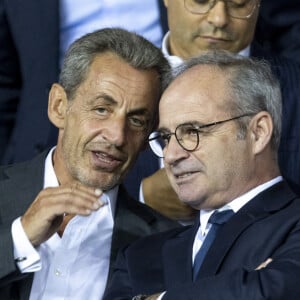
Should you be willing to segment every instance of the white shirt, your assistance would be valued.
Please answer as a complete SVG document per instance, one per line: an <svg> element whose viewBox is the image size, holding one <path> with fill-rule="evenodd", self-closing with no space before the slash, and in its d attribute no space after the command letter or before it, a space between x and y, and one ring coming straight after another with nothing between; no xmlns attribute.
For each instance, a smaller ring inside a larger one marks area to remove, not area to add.
<svg viewBox="0 0 300 300"><path fill-rule="evenodd" d="M60 54L61 60L66 50L73 41L85 34L101 28L110 27L120 27L137 33L143 36L160 48L163 34L160 21L160 12L157 0L83 0L60 0Z"/></svg>
<svg viewBox="0 0 300 300"><path fill-rule="evenodd" d="M36 248L32 246L23 230L22 225L19 218L13 222L12 228L12 232L14 244L14 252L15 258L20 257L27 257L27 259L17 264L21 272L35 272L30 296L30 300L83 300L87 299L92 300L98 300L102 298L105 288L109 269L111 242L114 222L113 217L114 216L118 187L115 188L102 195L101 200L107 204L87 217L83 216L75 216L68 224L61 239L57 233L56 233L49 239ZM46 158L44 178L44 188L58 186L58 182L54 170L52 162L52 149Z"/></svg>

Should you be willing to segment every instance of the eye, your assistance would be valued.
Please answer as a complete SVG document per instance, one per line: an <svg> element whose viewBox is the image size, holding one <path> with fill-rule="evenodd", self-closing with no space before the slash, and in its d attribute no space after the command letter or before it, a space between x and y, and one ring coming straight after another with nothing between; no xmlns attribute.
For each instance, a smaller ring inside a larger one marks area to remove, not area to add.
<svg viewBox="0 0 300 300"><path fill-rule="evenodd" d="M146 119L135 117L130 117L130 120L129 118L131 125L134 125L132 126L137 127L143 129L146 127L147 123L145 120Z"/></svg>
<svg viewBox="0 0 300 300"><path fill-rule="evenodd" d="M107 108L105 107L99 107L95 109L98 114L103 115L107 115L109 112Z"/></svg>
<svg viewBox="0 0 300 300"><path fill-rule="evenodd" d="M181 131L180 129L182 135L187 136L197 136L199 131L199 130L194 127L188 126L184 127L184 125L181 129L180 127Z"/></svg>
<svg viewBox="0 0 300 300"><path fill-rule="evenodd" d="M192 1L196 4L200 4L203 5L204 3L204 5L208 3L210 1L206 0L194 0Z"/></svg>
<svg viewBox="0 0 300 300"><path fill-rule="evenodd" d="M230 7L233 8L242 8L246 6L246 4L247 6L249 1L229 1L227 2Z"/></svg>
<svg viewBox="0 0 300 300"><path fill-rule="evenodd" d="M162 133L160 134L161 144L165 146L168 145L168 144L170 140L171 134L169 133Z"/></svg>

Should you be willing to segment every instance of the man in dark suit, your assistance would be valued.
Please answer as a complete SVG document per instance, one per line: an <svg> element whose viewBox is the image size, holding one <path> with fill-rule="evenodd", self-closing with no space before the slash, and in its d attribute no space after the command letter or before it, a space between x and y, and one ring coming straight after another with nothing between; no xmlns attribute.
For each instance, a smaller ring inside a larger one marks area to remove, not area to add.
<svg viewBox="0 0 300 300"><path fill-rule="evenodd" d="M156 119L157 106L162 90L162 80L169 65L159 49L146 40L139 36L120 29L108 29L97 31L83 37L75 42L67 52L60 77L60 82L52 85L49 96L48 114L51 121L59 130L57 146L30 161L0 168L0 229L1 233L0 246L1 259L0 268L0 299L52 299L68 297L74 299L101 299L109 276L110 267L115 258L117 249L142 236L152 233L168 229L177 225L144 205L130 198L120 184L137 155L144 145Z"/></svg>
<svg viewBox="0 0 300 300"><path fill-rule="evenodd" d="M12 0L0 0L0 131L0 164L24 161L31 158L56 143L57 131L47 118L47 111L48 93L52 83L57 81L60 67L60 35L62 30L60 20L64 13L60 11L64 1L52 0L34 1L30 0L23 2ZM162 1L158 0L153 0L153 8L157 6L158 14L164 9ZM162 33L166 32L167 26L164 11L161 15ZM141 33L140 29L133 16L134 28L137 33ZM88 1L81 3L84 7L88 5ZM128 28L128 24L122 24L123 28ZM104 5L100 3L100 7Z"/></svg>
<svg viewBox="0 0 300 300"><path fill-rule="evenodd" d="M258 44L253 41L257 20L260 10L260 0L243 1L248 8L247 15L240 16L235 14L234 7L234 1L229 2L217 1L205 1L200 3L194 0L175 0L171 1L165 0L164 2L167 8L169 25L170 30L163 40L163 52L171 64L175 66L184 60L210 50L226 50L246 56L261 58L268 60L271 64L273 73L277 76L280 81L283 98L282 125L282 132L280 146L278 152L280 169L285 178L291 182L296 192L300 192L300 142L300 124L298 116L300 112L300 101L298 101L300 92L300 65L293 61L280 56L275 56L263 50ZM142 181L143 195L146 203L162 213L174 219L186 219L192 215L192 211L182 205L168 183L164 170L162 169ZM142 159L148 163L158 161L154 156Z"/></svg>
<svg viewBox="0 0 300 300"><path fill-rule="evenodd" d="M153 147L157 155L164 158L165 168L172 186L182 201L200 212L194 225L143 238L122 251L117 259L111 284L104 299L108 300L127 299L199 300L204 299L248 300L255 299L299 299L300 291L299 281L300 269L300 200L291 190L280 174L277 158L281 127L281 97L279 83L272 74L270 67L264 62L220 52L203 55L189 61L175 71L175 77L162 95L159 108L159 130L150 136L150 145L160 141L161 148Z"/></svg>

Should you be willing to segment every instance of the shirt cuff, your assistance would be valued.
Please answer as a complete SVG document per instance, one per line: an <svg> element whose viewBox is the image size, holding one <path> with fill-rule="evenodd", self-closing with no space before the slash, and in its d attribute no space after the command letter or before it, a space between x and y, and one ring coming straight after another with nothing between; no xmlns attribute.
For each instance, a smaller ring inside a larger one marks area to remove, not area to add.
<svg viewBox="0 0 300 300"><path fill-rule="evenodd" d="M12 223L11 229L14 249L14 255L15 261L21 273L34 272L41 270L42 265L41 264L41 259L39 254L37 250L33 246L30 242L23 228L21 221L21 216Z"/></svg>
<svg viewBox="0 0 300 300"><path fill-rule="evenodd" d="M143 193L142 183L141 181L139 192L139 202L146 204L145 203Z"/></svg>
<svg viewBox="0 0 300 300"><path fill-rule="evenodd" d="M165 295L166 292L164 292L161 294L160 295L157 299L158 300L162 300L164 295Z"/></svg>

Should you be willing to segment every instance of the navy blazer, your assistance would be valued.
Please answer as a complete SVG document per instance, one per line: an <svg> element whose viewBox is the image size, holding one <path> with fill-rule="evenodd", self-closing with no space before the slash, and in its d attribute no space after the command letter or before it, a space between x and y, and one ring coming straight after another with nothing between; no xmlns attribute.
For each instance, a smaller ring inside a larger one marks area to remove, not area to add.
<svg viewBox="0 0 300 300"><path fill-rule="evenodd" d="M44 152L31 161L0 168L0 259L0 299L28 300L31 288L33 273L21 274L18 269L14 261L13 252L13 245L11 233L11 223L18 217L24 214L24 213L43 187L44 169L45 159L47 152ZM117 255L118 250L126 245L139 238L146 235L162 231L179 226L177 222L172 221L162 216L150 208L129 197L124 188L120 186L117 200L112 241L110 261L110 277L112 265Z"/></svg>
<svg viewBox="0 0 300 300"><path fill-rule="evenodd" d="M251 56L260 59L264 59L270 63L274 74L279 80L281 86L282 100L282 130L279 150L278 155L280 170L285 179L289 182L294 191L298 194L300 194L300 117L300 103L299 99L300 91L300 64L294 61L278 56L271 55L270 53L263 50L257 43L253 43L251 49Z"/></svg>
<svg viewBox="0 0 300 300"><path fill-rule="evenodd" d="M52 83L58 82L59 66L59 0L28 0L24 1L12 0L0 0L0 163L4 164L23 161L31 158L51 146L55 145L57 141L57 131L50 122L47 115L48 95ZM157 0L161 13L161 23L164 33L167 29L167 22L165 8L162 0Z"/></svg>
<svg viewBox="0 0 300 300"><path fill-rule="evenodd" d="M168 291L162 300L240 300L281 299L298 300L300 296L300 287L299 283L300 271L300 200L290 189L284 181L275 185L259 194L237 212L219 231L203 262L195 282L192 281L192 251L194 238L199 225L199 218L195 225L158 234L141 239L119 253L111 282L103 300L120 300L131 299L134 295L141 294L149 295L165 291ZM274 259L268 266L258 271L254 271L258 266L269 258Z"/></svg>
<svg viewBox="0 0 300 300"><path fill-rule="evenodd" d="M260 2L260 11L256 29L255 38L267 51L271 51L275 55L281 55L300 62L300 2L297 0L265 0Z"/></svg>

